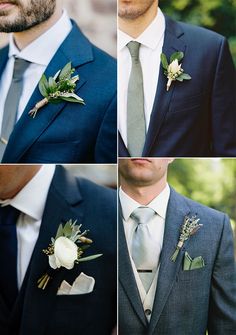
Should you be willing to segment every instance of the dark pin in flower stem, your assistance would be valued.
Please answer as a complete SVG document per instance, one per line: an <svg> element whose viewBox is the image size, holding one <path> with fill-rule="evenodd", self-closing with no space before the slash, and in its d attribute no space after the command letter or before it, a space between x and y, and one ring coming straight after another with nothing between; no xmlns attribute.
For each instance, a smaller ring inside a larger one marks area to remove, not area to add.
<svg viewBox="0 0 236 335"><path fill-rule="evenodd" d="M75 93L76 83L79 79L79 75L72 76L75 70L71 66L71 62L68 62L63 69L58 71L54 76L47 79L44 73L40 80L39 85L39 90L41 95L45 98L36 103L33 109L30 110L29 115L34 118L35 118L39 110L45 106L49 103L59 103L65 101L75 103L85 104L84 100Z"/></svg>

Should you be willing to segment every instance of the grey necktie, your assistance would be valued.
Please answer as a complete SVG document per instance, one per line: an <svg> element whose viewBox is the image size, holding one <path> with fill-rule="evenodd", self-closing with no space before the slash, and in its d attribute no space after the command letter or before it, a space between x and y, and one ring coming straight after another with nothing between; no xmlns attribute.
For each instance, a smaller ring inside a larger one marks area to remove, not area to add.
<svg viewBox="0 0 236 335"><path fill-rule="evenodd" d="M155 249L154 251L155 246L152 242L152 235L149 229L149 223L156 213L153 209L146 207L139 207L131 214L131 218L138 224L134 232L132 242L132 257L135 264L141 280L147 293L150 287L154 277L156 268Z"/></svg>
<svg viewBox="0 0 236 335"><path fill-rule="evenodd" d="M14 64L13 75L12 80L6 99L4 107L4 112L3 116L1 132L0 151L0 158L2 159L4 152L10 136L14 127L16 121L16 117L20 99L23 87L23 76L30 63L27 61L22 59L16 58Z"/></svg>
<svg viewBox="0 0 236 335"><path fill-rule="evenodd" d="M131 56L132 62L132 67L128 85L127 108L127 144L129 152L132 157L138 157L142 156L146 133L145 125L144 104L143 78L142 70L140 61L139 56L140 43L132 41L127 44Z"/></svg>

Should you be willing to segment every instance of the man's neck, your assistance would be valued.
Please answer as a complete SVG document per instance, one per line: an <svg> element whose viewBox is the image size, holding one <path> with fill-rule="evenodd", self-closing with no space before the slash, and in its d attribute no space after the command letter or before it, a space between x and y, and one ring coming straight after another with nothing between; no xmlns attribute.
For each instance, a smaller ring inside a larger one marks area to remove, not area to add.
<svg viewBox="0 0 236 335"><path fill-rule="evenodd" d="M154 2L155 7L151 7L145 14L135 19L129 19L119 18L118 23L119 21L119 29L128 35L135 39L141 35L151 23L153 21L157 14L158 8Z"/></svg>
<svg viewBox="0 0 236 335"><path fill-rule="evenodd" d="M147 205L154 199L164 190L167 185L167 184L166 180L162 180L157 183L153 185L145 186L140 186L130 185L125 183L121 183L121 187L122 189L127 195L140 204L145 206Z"/></svg>
<svg viewBox="0 0 236 335"><path fill-rule="evenodd" d="M47 20L35 26L30 29L20 32L14 33L13 36L14 37L14 41L19 50L21 50L31 43L48 30L59 20L62 15L62 9L60 8L56 8L56 9L52 16Z"/></svg>

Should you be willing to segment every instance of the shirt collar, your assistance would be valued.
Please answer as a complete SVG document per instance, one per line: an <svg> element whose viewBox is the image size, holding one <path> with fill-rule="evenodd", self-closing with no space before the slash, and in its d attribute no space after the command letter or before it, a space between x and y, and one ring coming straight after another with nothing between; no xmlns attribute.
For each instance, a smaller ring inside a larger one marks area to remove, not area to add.
<svg viewBox="0 0 236 335"><path fill-rule="evenodd" d="M0 203L5 206L10 205L25 214L29 216L38 221L42 219L43 214L48 192L54 173L55 169L55 165L43 165L37 173L22 189L14 198L2 201Z"/></svg>
<svg viewBox="0 0 236 335"><path fill-rule="evenodd" d="M72 24L70 20L66 11L64 10L61 17L52 27L23 49L21 50L18 49L14 42L13 34L10 34L9 47L9 52L8 54L9 58L14 56L28 61L32 63L47 66L56 52L59 47L67 36L72 28ZM50 43L47 42L50 41Z"/></svg>
<svg viewBox="0 0 236 335"><path fill-rule="evenodd" d="M120 51L131 41L136 41L140 43L150 49L155 50L164 34L165 30L165 18L160 8L158 8L158 11L156 16L154 19L141 35L139 36L135 39L127 34L123 32L120 30L118 30L118 48Z"/></svg>
<svg viewBox="0 0 236 335"><path fill-rule="evenodd" d="M170 195L170 188L168 184L167 184L163 191L146 206L147 207L151 208L160 216L164 219L166 218L166 213L169 199ZM120 200L121 204L123 217L126 222L129 218L132 212L137 208L144 205L140 204L130 197L120 188L119 193Z"/></svg>

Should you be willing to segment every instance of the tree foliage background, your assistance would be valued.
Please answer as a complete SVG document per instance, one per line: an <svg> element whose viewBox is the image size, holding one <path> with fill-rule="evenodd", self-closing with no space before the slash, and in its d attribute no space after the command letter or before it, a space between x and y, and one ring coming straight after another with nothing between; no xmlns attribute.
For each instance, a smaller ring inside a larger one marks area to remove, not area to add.
<svg viewBox="0 0 236 335"><path fill-rule="evenodd" d="M174 19L197 25L213 30L223 35L228 38L230 45L235 64L236 66L236 0L168 0L159 0L160 6L166 14L170 15Z"/></svg>
<svg viewBox="0 0 236 335"><path fill-rule="evenodd" d="M177 159L169 166L168 180L171 186L172 186L180 193L194 200L210 207L224 212L228 214L231 220L233 231L234 229L235 245L235 252L236 250L236 159Z"/></svg>

